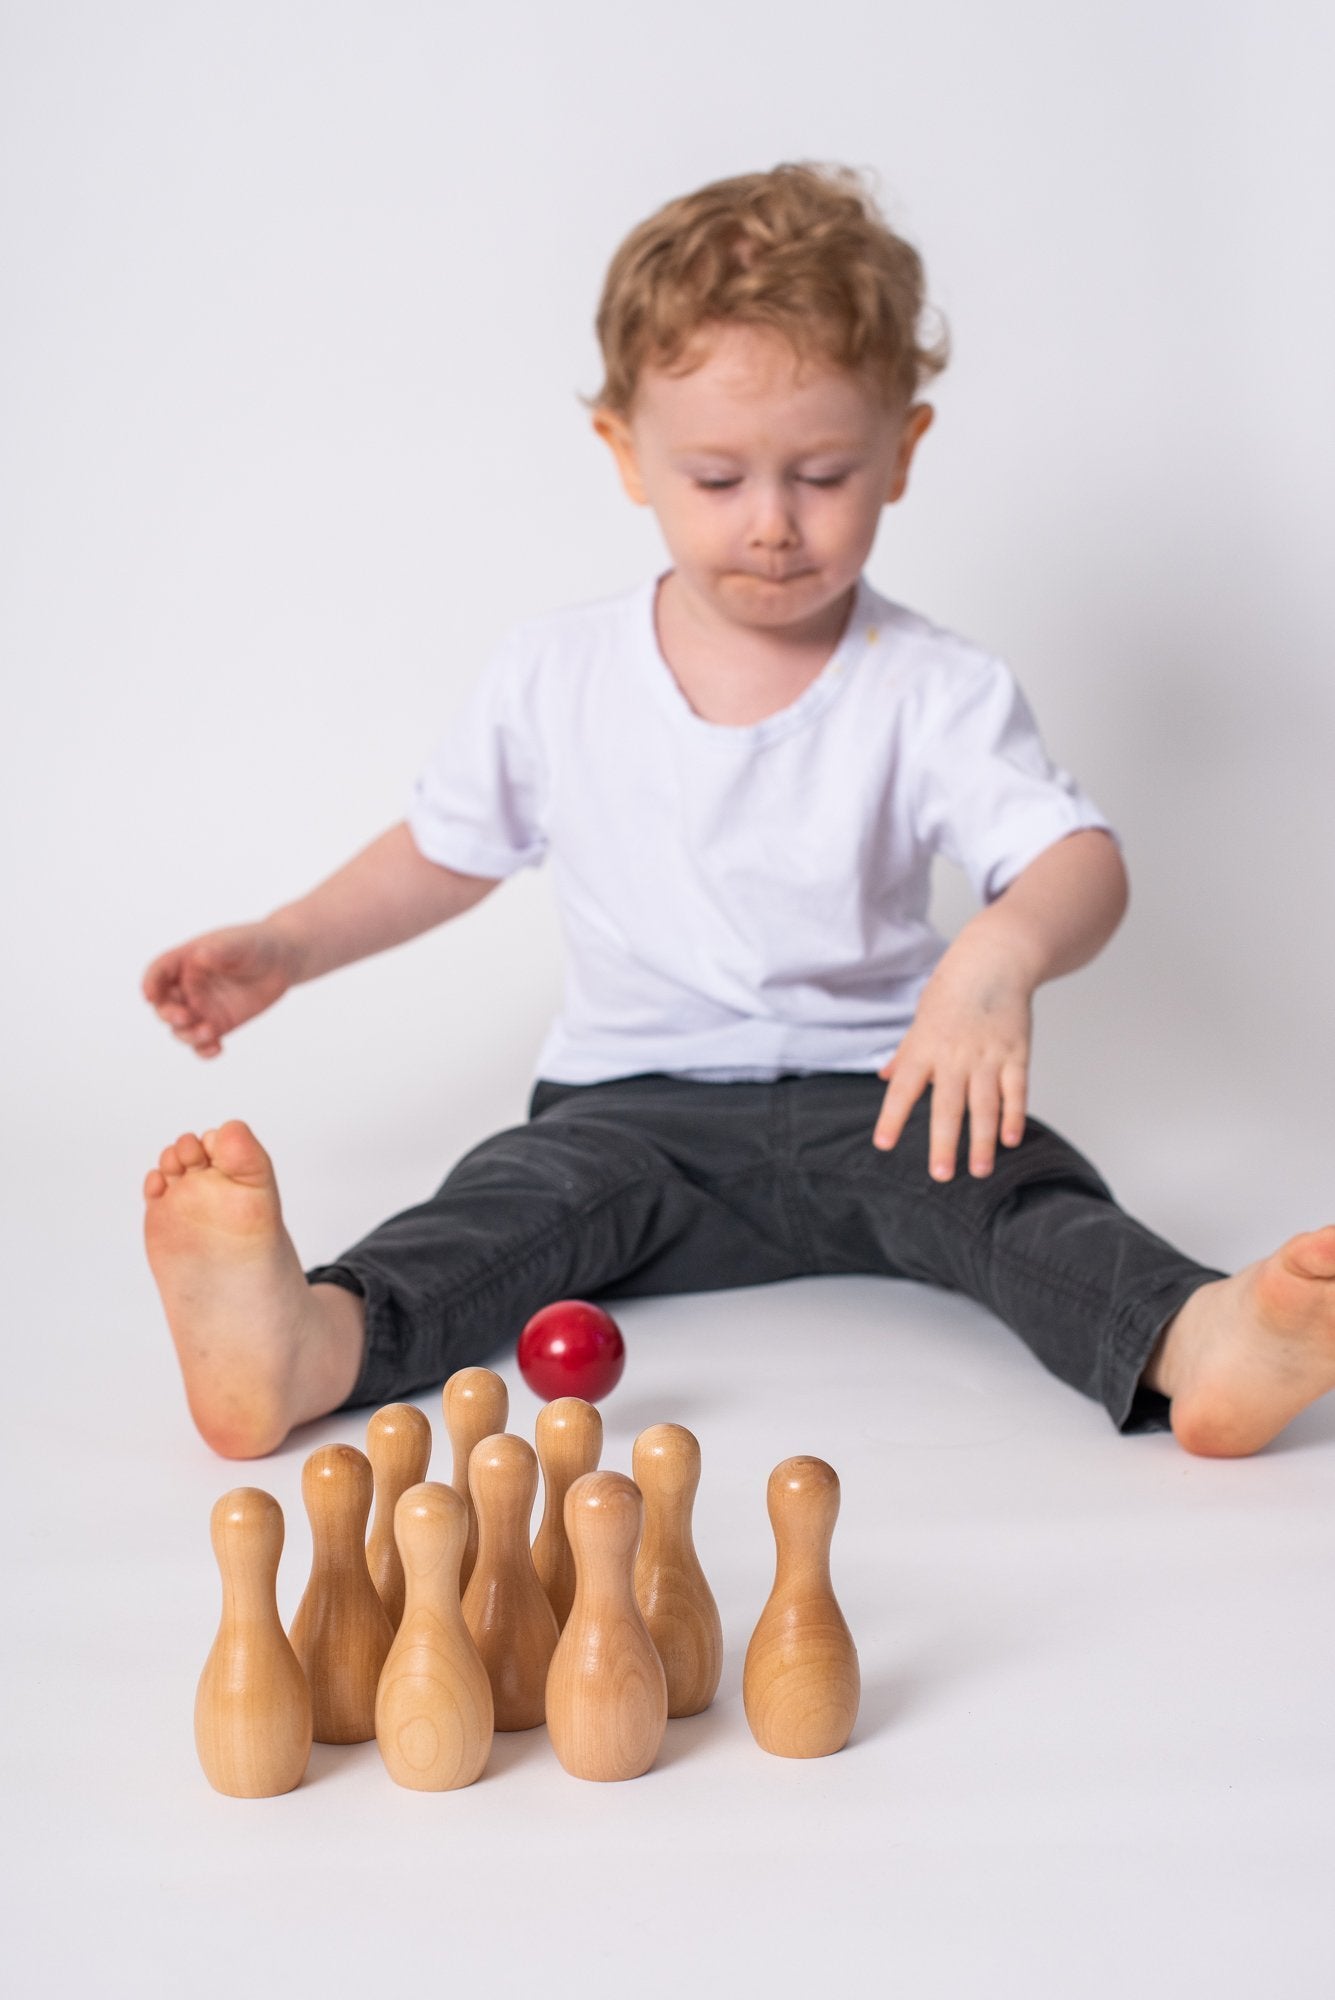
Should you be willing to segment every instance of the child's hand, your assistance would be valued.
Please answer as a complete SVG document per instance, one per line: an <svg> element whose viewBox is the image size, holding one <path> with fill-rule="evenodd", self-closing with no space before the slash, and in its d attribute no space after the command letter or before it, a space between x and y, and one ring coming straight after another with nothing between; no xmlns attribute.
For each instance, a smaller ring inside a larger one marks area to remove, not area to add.
<svg viewBox="0 0 1335 2000"><path fill-rule="evenodd" d="M998 1130L1004 1146L1018 1146L1024 1132L1032 990L1008 953L962 934L940 961L923 991L913 1024L880 1076L890 1080L872 1140L878 1148L890 1149L898 1140L913 1106L930 1083L933 1089L930 1129L929 1171L934 1179L946 1182L953 1177L964 1112L968 1109L970 1129L969 1166L973 1175L987 1175L994 1167Z"/></svg>
<svg viewBox="0 0 1335 2000"><path fill-rule="evenodd" d="M278 1000L298 976L293 953L287 942L265 924L251 924L214 931L167 952L150 964L142 983L143 994L176 1035L204 1058L220 1054L224 1035Z"/></svg>

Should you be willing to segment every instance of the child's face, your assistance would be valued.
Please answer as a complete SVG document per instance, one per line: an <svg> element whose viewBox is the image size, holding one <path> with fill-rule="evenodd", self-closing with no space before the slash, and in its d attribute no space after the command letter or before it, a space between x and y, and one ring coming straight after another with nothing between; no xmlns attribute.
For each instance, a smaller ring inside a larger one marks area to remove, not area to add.
<svg viewBox="0 0 1335 2000"><path fill-rule="evenodd" d="M605 410L595 413L595 428L613 450L629 497L654 509L682 586L723 622L755 631L799 636L820 631L823 613L843 603L871 548L882 508L903 495L914 448L934 414L927 405L888 407L869 381L816 359L801 364L785 339L765 329L726 324L709 332L703 362L683 376L648 369L641 378L629 422Z"/></svg>

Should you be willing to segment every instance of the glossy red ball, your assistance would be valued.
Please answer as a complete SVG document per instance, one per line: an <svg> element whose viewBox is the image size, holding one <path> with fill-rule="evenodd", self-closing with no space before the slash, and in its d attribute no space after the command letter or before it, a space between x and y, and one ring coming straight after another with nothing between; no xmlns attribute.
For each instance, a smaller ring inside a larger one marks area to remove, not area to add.
<svg viewBox="0 0 1335 2000"><path fill-rule="evenodd" d="M522 1377L533 1392L547 1402L568 1394L594 1403L606 1396L621 1378L626 1354L623 1337L613 1317L597 1306L581 1300L561 1300L540 1309L525 1325L518 1342L518 1364Z"/></svg>

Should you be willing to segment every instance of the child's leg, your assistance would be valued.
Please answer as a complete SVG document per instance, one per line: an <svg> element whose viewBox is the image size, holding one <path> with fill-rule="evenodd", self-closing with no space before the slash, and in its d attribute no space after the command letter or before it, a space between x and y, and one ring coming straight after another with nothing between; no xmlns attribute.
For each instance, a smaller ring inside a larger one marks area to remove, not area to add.
<svg viewBox="0 0 1335 2000"><path fill-rule="evenodd" d="M767 1126L746 1113L759 1099L745 1088L696 1087L665 1078L635 1078L604 1086L538 1089L533 1123L497 1135L469 1153L430 1200L389 1220L333 1264L305 1274L282 1221L272 1164L248 1127L236 1122L169 1147L145 1184L148 1252L175 1340L193 1416L205 1439L227 1457L259 1456L278 1447L292 1426L347 1404L384 1402L442 1380L456 1368L487 1359L540 1306L562 1296L716 1288L793 1275L803 1267L787 1242L786 1216L770 1185ZM752 1221L704 1187L686 1157L705 1103L716 1107L704 1140L734 1172L753 1169L760 1185Z"/></svg>
<svg viewBox="0 0 1335 2000"><path fill-rule="evenodd" d="M430 1200L389 1219L332 1264L307 1273L313 1283L350 1286L365 1306L366 1336L364 1364L346 1399L351 1404L384 1402L484 1360L516 1336L536 1309L559 1298L660 1294L763 1283L802 1272L770 1169L770 1132L763 1114L765 1087L697 1085L667 1076L646 1075L586 1086L538 1085L529 1124L495 1134L460 1161ZM706 1168L715 1161L729 1169L729 1189L714 1187Z"/></svg>
<svg viewBox="0 0 1335 2000"><path fill-rule="evenodd" d="M986 1305L1022 1336L1050 1371L1103 1403L1119 1429L1171 1415L1172 1429L1187 1449L1207 1455L1240 1455L1260 1449L1299 1411L1335 1385L1335 1227L1309 1233L1233 1277L1194 1262L1121 1210L1094 1169L1058 1135L1031 1119L1020 1148L1002 1151L991 1176L970 1177L963 1142L954 1181L938 1185L927 1176L928 1098L919 1103L898 1146L886 1155L872 1150L868 1136L882 1089L878 1079L824 1077L798 1080L805 1180L830 1268L879 1269L961 1290Z"/></svg>
<svg viewBox="0 0 1335 2000"><path fill-rule="evenodd" d="M1120 1428L1153 1410L1154 1390L1171 1399L1173 1429L1189 1450L1230 1455L1257 1449L1335 1381L1335 1228L1311 1233L1232 1279L1192 1262L1121 1212L1090 1165L1036 1121L990 1177L971 1179L962 1156L956 1181L936 1185L926 1175L926 1103L891 1154L870 1146L882 1086L875 1077L828 1076L712 1086L653 1076L575 1089L540 1086L533 1123L475 1148L431 1201L390 1220L337 1264L305 1275L283 1224L270 1160L246 1126L235 1123L168 1148L146 1182L148 1246L199 1428L219 1452L244 1458L275 1449L291 1427L347 1403L388 1400L427 1385L513 1339L532 1310L558 1296L719 1289L812 1272L881 1271L968 1291L1018 1330L1052 1371L1103 1402Z"/></svg>

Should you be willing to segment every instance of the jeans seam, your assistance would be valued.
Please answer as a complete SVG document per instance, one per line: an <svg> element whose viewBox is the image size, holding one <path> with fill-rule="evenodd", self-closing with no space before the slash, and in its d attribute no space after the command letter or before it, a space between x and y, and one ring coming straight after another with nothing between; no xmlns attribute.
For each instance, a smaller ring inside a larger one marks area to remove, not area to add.
<svg viewBox="0 0 1335 2000"><path fill-rule="evenodd" d="M770 1130L774 1142L770 1165L775 1175L781 1207L804 1266L815 1275L822 1267L797 1184L792 1101L790 1094L772 1085L773 1103Z"/></svg>

